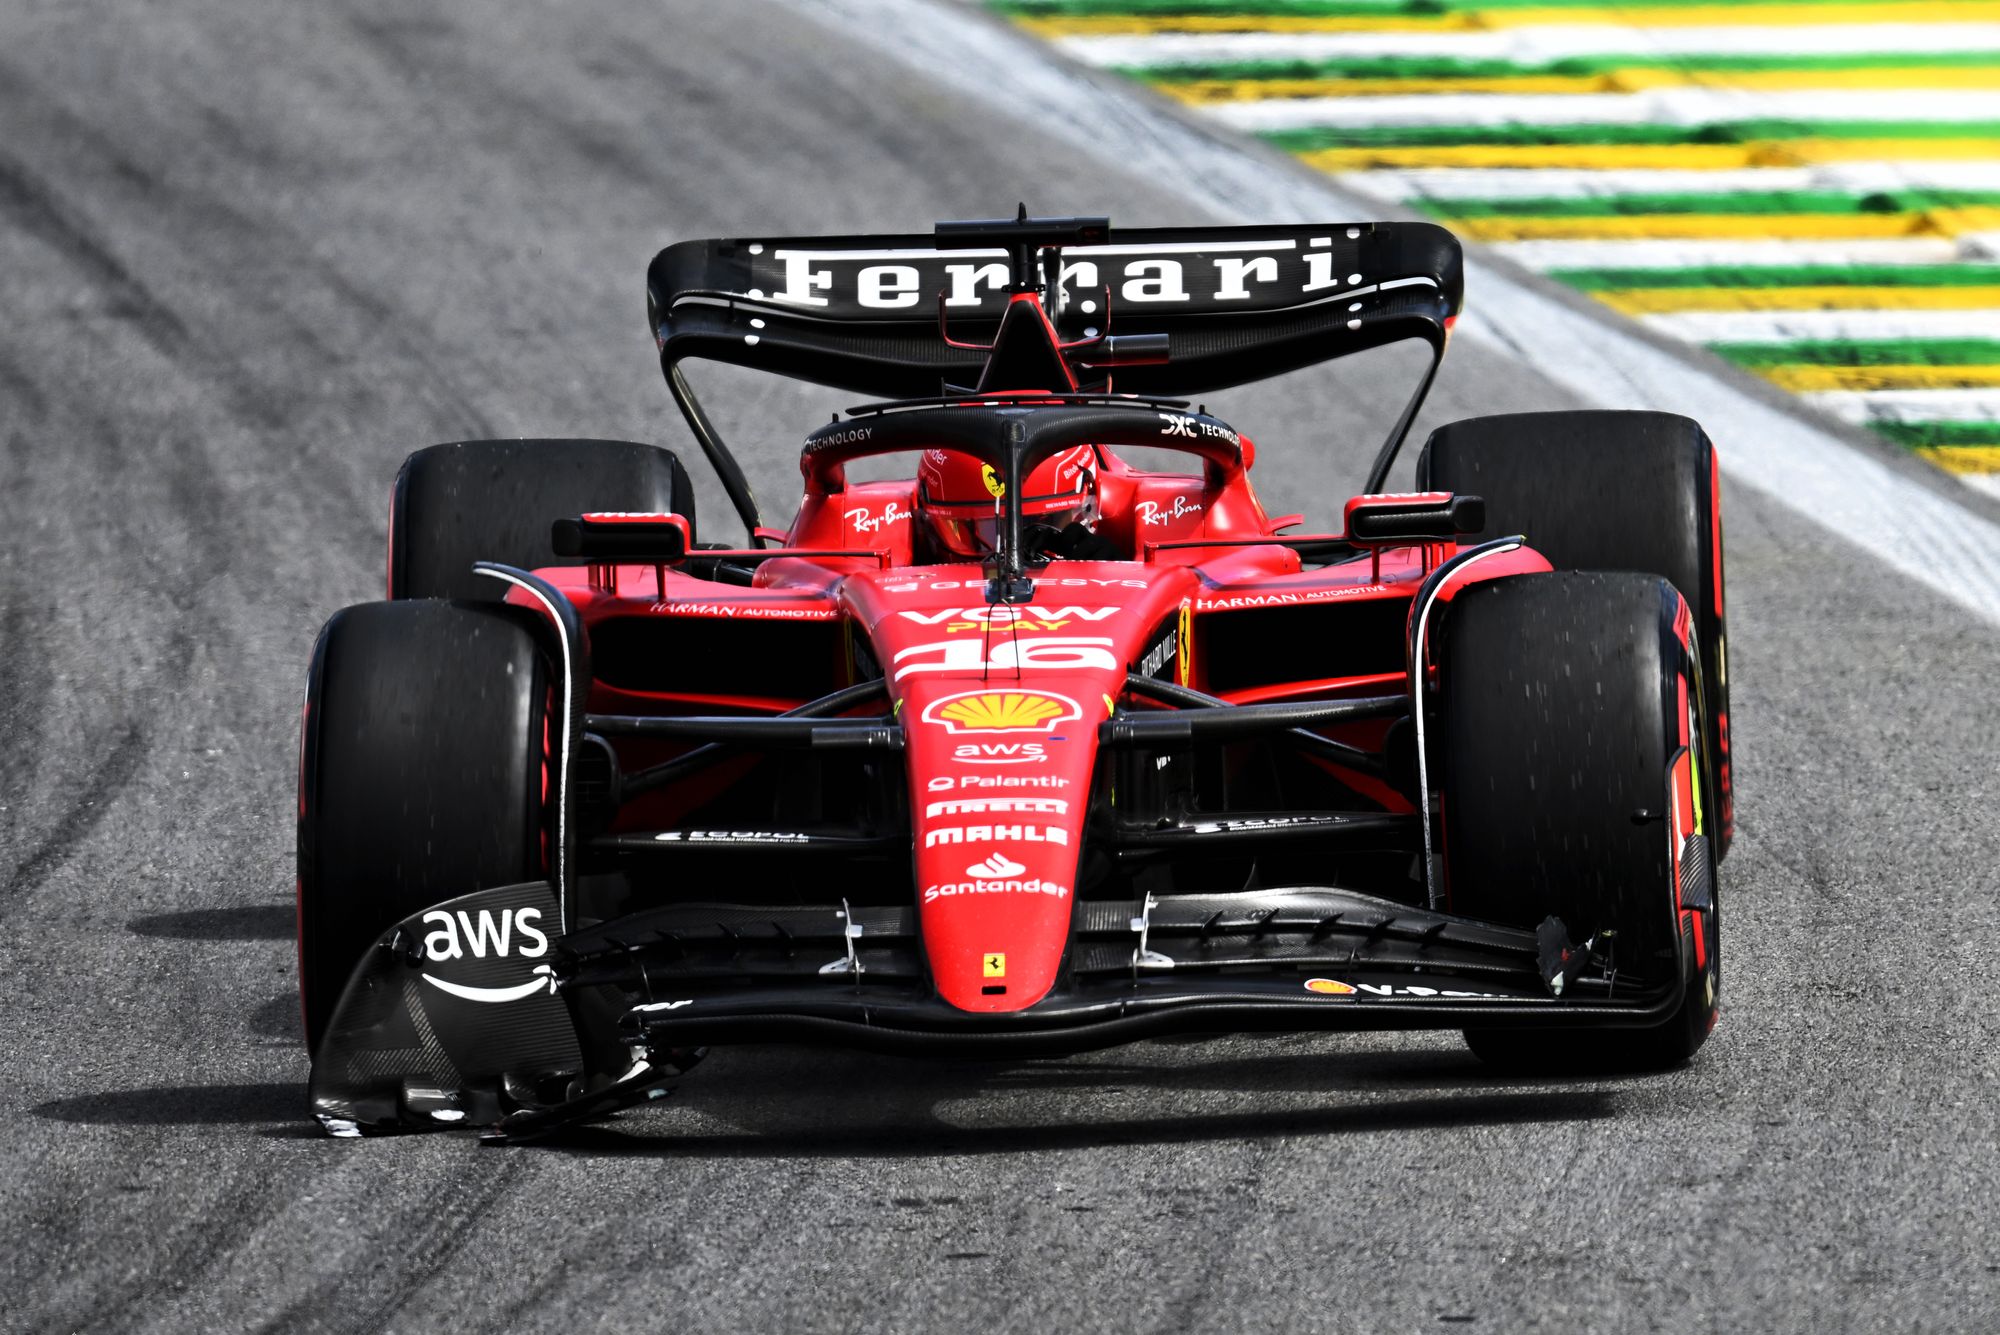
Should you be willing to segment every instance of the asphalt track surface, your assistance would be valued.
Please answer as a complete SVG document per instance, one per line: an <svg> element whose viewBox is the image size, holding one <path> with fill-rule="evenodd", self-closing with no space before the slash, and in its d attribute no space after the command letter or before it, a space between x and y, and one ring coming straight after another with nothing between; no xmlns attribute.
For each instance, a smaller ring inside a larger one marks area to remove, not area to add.
<svg viewBox="0 0 2000 1335"><path fill-rule="evenodd" d="M276 11L240 0L16 2L0 21L0 980L0 1329L1019 1330L1987 1328L1999 1322L1996 929L1996 631L1751 491L1726 496L1740 836L1724 872L1728 964L1724 1023L1692 1067L1663 1077L1591 1081L1495 1080L1447 1036L1154 1043L1061 1062L938 1065L791 1048L718 1052L658 1107L537 1149L491 1150L454 1135L335 1144L305 1122L290 912L294 731L312 634L339 605L380 595L388 481L410 448L453 437L567 433L678 439L640 314L644 262L667 239L729 232L888 229L1031 206L1154 223L1201 222L1172 180L1141 180L871 55L866 40L769 3L333 1ZM1393 406L1383 358L1213 404L1257 437L1266 498L1329 519ZM798 434L841 397L723 377L733 427L770 511L788 508ZM1565 402L1519 361L1457 349L1427 419ZM710 487L707 533L723 534L728 511Z"/></svg>

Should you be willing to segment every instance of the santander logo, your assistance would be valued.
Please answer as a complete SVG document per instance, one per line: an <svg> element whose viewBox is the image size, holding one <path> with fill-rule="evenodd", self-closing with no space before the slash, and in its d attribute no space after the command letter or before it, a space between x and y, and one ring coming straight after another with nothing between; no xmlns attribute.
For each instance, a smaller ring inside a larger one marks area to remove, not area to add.
<svg viewBox="0 0 2000 1335"><path fill-rule="evenodd" d="M1026 870L1026 866L1008 859L1004 853L996 851L982 862L973 864L966 869L966 875L976 877L999 878L1016 876Z"/></svg>

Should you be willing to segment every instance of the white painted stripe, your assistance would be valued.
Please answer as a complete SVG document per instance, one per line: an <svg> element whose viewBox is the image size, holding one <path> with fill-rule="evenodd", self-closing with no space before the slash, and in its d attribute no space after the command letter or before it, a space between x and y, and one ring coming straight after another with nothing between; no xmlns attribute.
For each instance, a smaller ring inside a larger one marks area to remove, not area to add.
<svg viewBox="0 0 2000 1335"><path fill-rule="evenodd" d="M1481 32L1415 32L1163 34L1136 36L1075 36L1058 39L1062 51L1092 66L1155 66L1264 61L1289 63L1340 58L1446 57L1536 64L1574 56L1621 55L1669 57L1714 54L1764 55L1776 52L1803 55L2000 51L2000 23L1882 24L1636 28L1610 25L1556 25Z"/></svg>
<svg viewBox="0 0 2000 1335"><path fill-rule="evenodd" d="M1857 423L1990 422L2000 421L2000 389L1952 389L1940 390L1830 391L1802 394L1800 398L1844 420Z"/></svg>
<svg viewBox="0 0 2000 1335"><path fill-rule="evenodd" d="M1639 268L1683 268L1730 266L1889 264L1908 265L1978 260L1980 256L1962 249L1963 238L1908 238L1825 241L1655 240L1541 240L1505 243L1489 247L1494 252L1534 269Z"/></svg>
<svg viewBox="0 0 2000 1335"><path fill-rule="evenodd" d="M1855 193L1907 190L2000 190L2000 142L1992 146L1996 161L1847 162L1800 168L1760 168L1733 170L1443 169L1353 172L1336 177L1343 185L1377 197L1399 199L1589 199L1638 194L1710 194L1730 192L1819 191Z"/></svg>
<svg viewBox="0 0 2000 1335"><path fill-rule="evenodd" d="M2000 471L1981 473L1968 472L1955 475L1960 482L1996 499L2000 499Z"/></svg>
<svg viewBox="0 0 2000 1335"><path fill-rule="evenodd" d="M1754 91L1676 85L1621 94L1493 94L1324 97L1207 104L1196 109L1233 129L1259 133L1326 127L1342 128L1445 126L1698 125L1756 119L1804 120L1956 121L2000 119L2000 91L1842 90Z"/></svg>
<svg viewBox="0 0 2000 1335"><path fill-rule="evenodd" d="M1485 338L1590 403L1618 408L1660 407L1699 418L1719 444L1721 462L1735 484L1750 487L1941 596L1994 623L2000 623L2000 527L1828 432L1807 414L1776 405L1661 349L1616 321L1594 319L1473 259L1468 266L1468 286L1487 315ZM1062 107L1064 115L1036 119L1038 130L1137 178L1174 183L1189 206L1235 221L1306 223L1354 215L1355 203L1316 174L1190 124L1156 103L1076 74L1026 34L963 7L920 0L788 0L803 20L874 33L876 50L990 110L1002 134L1032 107ZM1763 31L1766 50L1805 50L1814 28ZM1872 35L1867 50L1908 46ZM1992 25L1985 40L2000 46L2000 25Z"/></svg>
<svg viewBox="0 0 2000 1335"><path fill-rule="evenodd" d="M1650 328L1681 339L1704 344L1726 342L1859 341L1893 339L1933 339L2000 338L2000 310L1932 310L1691 311L1647 316L1641 321Z"/></svg>

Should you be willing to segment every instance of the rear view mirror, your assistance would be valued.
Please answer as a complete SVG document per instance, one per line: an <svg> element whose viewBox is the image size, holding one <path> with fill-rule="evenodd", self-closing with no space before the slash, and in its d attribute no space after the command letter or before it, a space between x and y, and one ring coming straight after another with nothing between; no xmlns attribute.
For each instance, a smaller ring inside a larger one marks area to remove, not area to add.
<svg viewBox="0 0 2000 1335"><path fill-rule="evenodd" d="M1486 522L1483 498L1442 492L1361 495L1350 499L1345 508L1345 535L1349 543L1363 547L1385 547L1454 541L1459 534L1479 532Z"/></svg>
<svg viewBox="0 0 2000 1335"><path fill-rule="evenodd" d="M555 520L552 529L552 544L555 555L598 562L628 561L661 564L684 560L691 544L691 531L687 519L679 514L602 512Z"/></svg>

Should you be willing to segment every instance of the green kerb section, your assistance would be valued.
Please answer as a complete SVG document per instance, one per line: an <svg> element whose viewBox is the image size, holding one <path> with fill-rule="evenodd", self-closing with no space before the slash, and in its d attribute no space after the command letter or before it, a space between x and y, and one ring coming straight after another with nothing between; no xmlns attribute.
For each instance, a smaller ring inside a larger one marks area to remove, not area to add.
<svg viewBox="0 0 2000 1335"><path fill-rule="evenodd" d="M1643 288L1724 288L1878 286L1928 287L2000 285L2000 264L1947 264L1869 265L1723 266L1676 268L1578 268L1549 270L1551 277L1585 291L1596 292Z"/></svg>
<svg viewBox="0 0 2000 1335"><path fill-rule="evenodd" d="M1621 7L1602 0L1259 0L1250 4L1235 0L993 0L990 7L1002 13L1027 18L1201 17L1280 18L1424 18L1519 9L1611 9ZM1647 8L1710 7L1718 0L1637 0ZM1807 9L1829 4L1849 4L1853 0L1786 0L1791 7ZM1900 4L1918 4L1926 0L1876 0L1880 8L1893 12Z"/></svg>
<svg viewBox="0 0 2000 1335"><path fill-rule="evenodd" d="M1441 219L1473 219L1495 217L1567 218L1701 214L1812 214L1835 215L1919 212L1940 208L2000 206L2000 190L1911 190L1860 193L1829 191L1754 191L1639 194L1610 194L1576 197L1490 198L1418 198L1413 201Z"/></svg>
<svg viewBox="0 0 2000 1335"><path fill-rule="evenodd" d="M1875 422L1870 424L1873 430L1904 446L2000 446L2000 421L1990 422L1928 422L1906 423Z"/></svg>
<svg viewBox="0 0 2000 1335"><path fill-rule="evenodd" d="M1946 367L2000 365L2000 336L1993 339L1907 339L1855 341L1804 341L1785 343L1718 343L1708 345L1710 350L1737 365L1758 371L1787 366L1868 367L1872 366L1917 365Z"/></svg>
<svg viewBox="0 0 2000 1335"><path fill-rule="evenodd" d="M1482 60L1441 57L1360 57L1317 60L1224 62L1179 65L1122 67L1120 72L1159 84L1211 81L1257 82L1267 80L1352 79L1393 80L1494 79L1524 77L1596 77L1624 71L1646 71L1694 76L1773 72L1836 72L1882 68L1993 69L2000 87L2000 54L1988 51L1949 53L1874 53L1850 55L1706 55L1661 59L1638 54L1581 56L1534 63L1492 59Z"/></svg>
<svg viewBox="0 0 2000 1335"><path fill-rule="evenodd" d="M1500 125L1496 126L1443 125L1350 127L1322 126L1265 133L1262 137L1279 148L1301 153L1340 148L1371 149L1470 146L1534 146L1727 145L1802 139L1980 139L2000 141L2000 121L1816 121L1760 119L1692 126L1649 124Z"/></svg>

